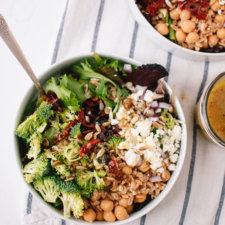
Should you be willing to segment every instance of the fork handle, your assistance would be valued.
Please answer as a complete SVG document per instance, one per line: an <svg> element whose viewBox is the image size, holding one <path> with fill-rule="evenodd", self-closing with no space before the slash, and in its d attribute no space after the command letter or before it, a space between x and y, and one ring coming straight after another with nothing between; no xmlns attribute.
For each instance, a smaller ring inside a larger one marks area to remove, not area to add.
<svg viewBox="0 0 225 225"><path fill-rule="evenodd" d="M0 35L6 44L17 59L20 63L31 79L36 87L40 92L41 95L42 93L43 95L44 91L39 81L35 75L32 69L24 55L22 50L19 45L14 36L10 30L8 25L5 20L3 16L0 13Z"/></svg>

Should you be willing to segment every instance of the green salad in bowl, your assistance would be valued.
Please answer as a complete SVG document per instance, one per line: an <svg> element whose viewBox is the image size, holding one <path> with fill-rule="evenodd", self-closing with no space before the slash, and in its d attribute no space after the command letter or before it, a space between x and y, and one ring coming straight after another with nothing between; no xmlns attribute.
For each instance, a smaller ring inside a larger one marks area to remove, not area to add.
<svg viewBox="0 0 225 225"><path fill-rule="evenodd" d="M157 64L150 64L140 66L109 57L101 56L95 53L93 56L84 57L74 62L70 61L66 67L64 64L57 67L45 77L45 93L38 98L33 97L26 100L23 112L15 131L23 175L25 180L32 188L34 193L38 194L46 202L67 218L74 217L88 222L99 221L113 222L117 220L130 221L140 216L148 211L162 199L173 185L180 171L185 156L186 133L183 113L177 100L171 98L171 92L168 86L161 78L168 76L165 68Z"/></svg>

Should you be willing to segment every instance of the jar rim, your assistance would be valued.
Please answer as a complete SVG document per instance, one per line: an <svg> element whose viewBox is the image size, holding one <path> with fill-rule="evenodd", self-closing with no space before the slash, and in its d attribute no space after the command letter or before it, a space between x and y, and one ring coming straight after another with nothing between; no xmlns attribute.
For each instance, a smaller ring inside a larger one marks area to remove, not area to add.
<svg viewBox="0 0 225 225"><path fill-rule="evenodd" d="M210 94L212 90L219 81L223 78L225 78L225 72L221 72L217 77L213 79L205 89L200 99L200 114L203 126L205 130L209 136L213 141L213 142L217 144L221 147L225 148L225 140L224 140L220 137L218 135L214 130L210 123L208 116L207 109L208 103L208 99Z"/></svg>

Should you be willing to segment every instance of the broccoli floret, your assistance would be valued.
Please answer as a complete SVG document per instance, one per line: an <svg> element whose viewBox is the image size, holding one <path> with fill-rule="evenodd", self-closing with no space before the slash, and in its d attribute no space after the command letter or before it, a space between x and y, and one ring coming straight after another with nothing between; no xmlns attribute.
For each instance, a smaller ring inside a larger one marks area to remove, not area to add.
<svg viewBox="0 0 225 225"><path fill-rule="evenodd" d="M48 177L39 178L41 179L34 180L33 185L34 183L34 188L38 191L39 191L42 196L46 202L55 203L57 198L59 197L60 193L58 184L59 182L59 178L54 176L46 176Z"/></svg>
<svg viewBox="0 0 225 225"><path fill-rule="evenodd" d="M64 164L58 164L56 165L52 165L52 167L57 171L55 172L59 175L65 176L63 177L67 178L71 176L71 172L68 167Z"/></svg>
<svg viewBox="0 0 225 225"><path fill-rule="evenodd" d="M119 151L118 147L121 142L125 140L124 139L120 137L113 137L109 139L108 142L108 147L114 149L116 153L117 155Z"/></svg>
<svg viewBox="0 0 225 225"><path fill-rule="evenodd" d="M165 121L166 125L167 128L171 130L174 128L175 124L175 120L171 114L166 110L165 109L163 113L162 114L162 115Z"/></svg>
<svg viewBox="0 0 225 225"><path fill-rule="evenodd" d="M67 218L71 217L71 211L76 219L83 215L84 203L80 195L75 193L75 194L62 193L62 196L60 198L63 204L63 208L64 216Z"/></svg>
<svg viewBox="0 0 225 225"><path fill-rule="evenodd" d="M64 151L64 153L63 153L66 159L70 162L74 162L79 160L80 158L80 153L79 155L80 150L80 146L73 143L74 142L69 142L71 143L67 146L65 146Z"/></svg>
<svg viewBox="0 0 225 225"><path fill-rule="evenodd" d="M75 114L75 112L70 110L64 110L63 112L59 114L61 119L64 123L67 123L76 119Z"/></svg>
<svg viewBox="0 0 225 225"><path fill-rule="evenodd" d="M105 183L102 177L102 173L101 176L99 176L97 171L85 171L77 170L76 175L76 181L79 186L82 190L82 192L81 192L84 197L88 197L92 196L93 191L96 190L101 190L105 188Z"/></svg>
<svg viewBox="0 0 225 225"><path fill-rule="evenodd" d="M20 124L18 126L16 129L16 135L23 138L28 140L29 142L29 139L34 132L37 132L42 133L45 129L47 125L47 121L51 115L52 110L51 112L52 105L47 105L46 101L45 103L44 101L39 107L33 114L29 116Z"/></svg>
<svg viewBox="0 0 225 225"><path fill-rule="evenodd" d="M30 159L34 158L35 159L36 159L38 155L41 151L41 149L42 137L40 133L35 133L31 136L30 141L30 148L27 154L27 157Z"/></svg>
<svg viewBox="0 0 225 225"><path fill-rule="evenodd" d="M59 188L62 193L71 193L69 194L77 193L79 194L80 193L80 189L77 184L76 184L72 181L68 181L66 182L61 180L61 182L59 184Z"/></svg>
<svg viewBox="0 0 225 225"><path fill-rule="evenodd" d="M43 155L41 155L34 159L24 166L23 171L26 182L29 183L33 182L34 179L37 179L42 177L46 175L50 172L50 160L43 157Z"/></svg>
<svg viewBox="0 0 225 225"><path fill-rule="evenodd" d="M62 182L61 180L60 187L60 191L62 194L60 198L62 200L64 212L64 216L68 218L69 217L71 216L71 211L76 219L83 215L84 203L81 197L79 188L76 184L71 181L67 182Z"/></svg>

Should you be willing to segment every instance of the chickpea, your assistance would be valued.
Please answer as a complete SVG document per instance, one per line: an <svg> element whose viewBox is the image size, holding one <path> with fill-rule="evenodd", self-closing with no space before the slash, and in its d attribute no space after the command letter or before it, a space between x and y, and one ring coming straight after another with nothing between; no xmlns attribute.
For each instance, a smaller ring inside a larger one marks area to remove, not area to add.
<svg viewBox="0 0 225 225"><path fill-rule="evenodd" d="M159 33L163 35L167 35L169 33L169 29L167 25L164 23L160 23L156 25L156 28Z"/></svg>
<svg viewBox="0 0 225 225"><path fill-rule="evenodd" d="M190 33L195 29L196 25L193 21L189 20L184 20L186 21L182 21L181 26L182 30L186 33Z"/></svg>
<svg viewBox="0 0 225 225"><path fill-rule="evenodd" d="M147 172L148 171L150 167L150 163L146 161L141 162L143 163L137 168L142 172Z"/></svg>
<svg viewBox="0 0 225 225"><path fill-rule="evenodd" d="M109 200L102 200L100 205L101 209L108 212L113 210L114 206L113 202Z"/></svg>
<svg viewBox="0 0 225 225"><path fill-rule="evenodd" d="M199 40L199 36L196 32L192 32L188 34L186 38L186 42L190 44L193 44Z"/></svg>
<svg viewBox="0 0 225 225"><path fill-rule="evenodd" d="M220 39L225 39L225 28L222 28L218 30L217 33L217 37Z"/></svg>
<svg viewBox="0 0 225 225"><path fill-rule="evenodd" d="M219 40L217 36L218 35L213 35L208 38L209 46L212 47L216 45L217 45L217 44Z"/></svg>
<svg viewBox="0 0 225 225"><path fill-rule="evenodd" d="M186 34L180 29L179 28L176 32L176 38L179 43L183 43L184 42L186 38Z"/></svg>
<svg viewBox="0 0 225 225"><path fill-rule="evenodd" d="M89 205L90 205L88 200L87 199L83 199L84 204L84 208L87 209L88 209Z"/></svg>
<svg viewBox="0 0 225 225"><path fill-rule="evenodd" d="M225 20L225 16L223 15L216 15L214 21L214 22L218 24L223 25Z"/></svg>
<svg viewBox="0 0 225 225"><path fill-rule="evenodd" d="M120 205L126 208L128 205L128 199L123 198L119 200L119 205Z"/></svg>
<svg viewBox="0 0 225 225"><path fill-rule="evenodd" d="M170 10L170 17L174 20L178 20L180 18L180 14L178 8L175 9L174 8L171 12Z"/></svg>
<svg viewBox="0 0 225 225"><path fill-rule="evenodd" d="M99 221L103 221L104 219L103 212L99 211L97 211L96 219Z"/></svg>
<svg viewBox="0 0 225 225"><path fill-rule="evenodd" d="M180 19L183 20L189 20L191 16L191 14L189 10L182 10L181 14L180 15Z"/></svg>
<svg viewBox="0 0 225 225"><path fill-rule="evenodd" d="M128 213L131 213L133 210L134 206L133 205L129 205L126 209Z"/></svg>
<svg viewBox="0 0 225 225"><path fill-rule="evenodd" d="M125 208L121 206L116 206L114 211L115 215L118 220L123 220L127 218L128 216L128 214Z"/></svg>
<svg viewBox="0 0 225 225"><path fill-rule="evenodd" d="M132 172L132 168L128 167L130 166L125 166L122 170L123 173L127 175L130 175Z"/></svg>
<svg viewBox="0 0 225 225"><path fill-rule="evenodd" d="M93 194L90 199L92 200L90 201L94 201L92 202L97 201L101 198L101 193L98 191L94 191Z"/></svg>
<svg viewBox="0 0 225 225"><path fill-rule="evenodd" d="M214 11L218 11L220 9L220 5L218 1L216 1L211 7L212 10Z"/></svg>
<svg viewBox="0 0 225 225"><path fill-rule="evenodd" d="M111 211L109 212L104 212L103 215L105 221L109 222L113 222L117 219L116 218L113 212Z"/></svg>
<svg viewBox="0 0 225 225"><path fill-rule="evenodd" d="M203 46L203 48L208 48L208 40L206 40L208 39L204 40L202 44Z"/></svg>
<svg viewBox="0 0 225 225"><path fill-rule="evenodd" d="M147 196L144 194L137 194L134 198L134 202L139 203L141 203L145 201Z"/></svg>
<svg viewBox="0 0 225 225"><path fill-rule="evenodd" d="M83 216L84 220L88 222L92 222L95 221L96 217L96 214L94 210L90 208L91 209L89 209L85 211L84 210Z"/></svg>

